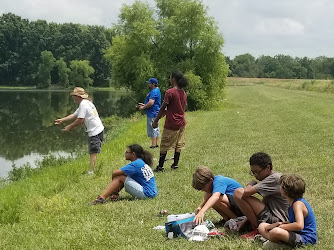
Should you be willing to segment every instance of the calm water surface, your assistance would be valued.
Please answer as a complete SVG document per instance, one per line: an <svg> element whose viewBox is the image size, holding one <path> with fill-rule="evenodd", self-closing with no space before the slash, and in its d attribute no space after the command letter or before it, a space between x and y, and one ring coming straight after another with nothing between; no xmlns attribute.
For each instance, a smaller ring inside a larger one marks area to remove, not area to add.
<svg viewBox="0 0 334 250"><path fill-rule="evenodd" d="M65 116L74 112L78 105L74 103L69 91L10 91L0 90L0 177L6 177L13 165L18 167L28 163L34 167L36 160L40 160L45 156L53 154L53 155L68 156L87 146L87 135L82 129L78 127L69 132L60 131L63 125L58 126L54 125L54 120ZM117 91L98 91L89 93L99 113L100 117L107 117L113 115L127 117L135 111L135 102L125 92Z"/></svg>

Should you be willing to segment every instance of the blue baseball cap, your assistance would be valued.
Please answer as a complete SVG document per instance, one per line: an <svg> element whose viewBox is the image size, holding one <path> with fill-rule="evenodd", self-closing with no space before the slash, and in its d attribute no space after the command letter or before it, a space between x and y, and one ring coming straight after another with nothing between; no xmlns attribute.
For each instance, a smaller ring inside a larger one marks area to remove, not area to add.
<svg viewBox="0 0 334 250"><path fill-rule="evenodd" d="M149 83L153 84L158 85L158 80L155 78L150 78L149 81L146 82Z"/></svg>

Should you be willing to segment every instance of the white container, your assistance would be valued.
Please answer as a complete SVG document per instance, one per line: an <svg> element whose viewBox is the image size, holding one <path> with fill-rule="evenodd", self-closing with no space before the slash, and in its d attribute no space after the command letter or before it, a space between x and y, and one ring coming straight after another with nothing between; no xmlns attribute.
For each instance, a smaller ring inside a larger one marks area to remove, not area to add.
<svg viewBox="0 0 334 250"><path fill-rule="evenodd" d="M177 221L193 217L195 216L195 213L187 213L185 214L175 214L177 215L172 214L167 216L167 222L176 221Z"/></svg>

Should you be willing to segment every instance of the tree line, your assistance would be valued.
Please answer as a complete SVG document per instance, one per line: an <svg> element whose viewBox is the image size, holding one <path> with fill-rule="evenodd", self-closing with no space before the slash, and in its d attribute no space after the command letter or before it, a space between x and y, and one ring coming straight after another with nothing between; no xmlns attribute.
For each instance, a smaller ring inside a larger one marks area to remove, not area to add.
<svg viewBox="0 0 334 250"><path fill-rule="evenodd" d="M118 23L110 29L100 26L94 26L68 23L60 24L47 22L43 20L30 21L11 13L3 14L0 18L0 85L13 86L35 86L45 88L55 85L64 87L71 86L108 86L125 87L135 92L139 99L147 93L147 87L146 80L150 77L155 77L159 79L159 85L163 92L169 87L169 76L173 70L178 70L186 74L190 83L187 90L190 109L206 108L218 102L225 85L228 69L222 50L224 41L213 18L207 15L207 9L200 0L156 0L156 6L152 7L145 3L136 0L132 5L123 5L120 11Z"/></svg>
<svg viewBox="0 0 334 250"><path fill-rule="evenodd" d="M296 57L294 58L288 55L277 55L273 57L263 55L257 58L248 53L239 55L232 59L229 57L225 57L230 69L229 76L240 77L274 78L287 79L334 79L334 58L330 58L323 56L314 58L302 57Z"/></svg>
<svg viewBox="0 0 334 250"><path fill-rule="evenodd" d="M92 78L87 78L88 84L94 83L97 86L109 86L110 66L108 61L104 57L104 50L108 48L111 44L111 30L101 26L96 26L67 23L61 24L53 23L49 23L44 20L30 21L12 13L7 13L0 16L0 84L8 86L31 86L48 87L51 83L55 84L59 84L65 87L69 84L69 79L75 84L88 75Z"/></svg>

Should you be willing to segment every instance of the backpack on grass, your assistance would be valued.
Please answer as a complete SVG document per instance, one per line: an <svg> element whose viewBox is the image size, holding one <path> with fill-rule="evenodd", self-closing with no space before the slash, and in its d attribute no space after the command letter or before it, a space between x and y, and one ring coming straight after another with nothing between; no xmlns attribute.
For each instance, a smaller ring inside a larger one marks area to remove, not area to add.
<svg viewBox="0 0 334 250"><path fill-rule="evenodd" d="M169 239L175 238L180 236L184 238L189 238L189 236L192 232L192 230L196 227L196 223L194 222L193 221L195 216L193 216L188 218L175 221L172 221L165 223L166 235Z"/></svg>

